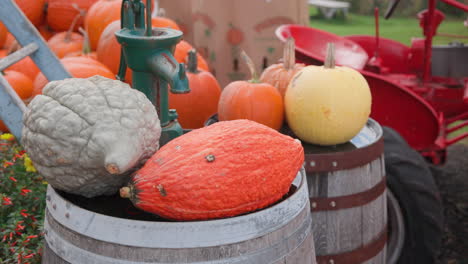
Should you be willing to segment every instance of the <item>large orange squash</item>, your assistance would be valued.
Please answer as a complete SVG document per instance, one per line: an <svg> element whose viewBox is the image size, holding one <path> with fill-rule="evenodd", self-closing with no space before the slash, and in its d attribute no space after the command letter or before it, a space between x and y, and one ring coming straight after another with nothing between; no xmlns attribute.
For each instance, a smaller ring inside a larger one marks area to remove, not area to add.
<svg viewBox="0 0 468 264"><path fill-rule="evenodd" d="M92 5L87 14L85 18L84 24L89 36L91 49L96 51L98 44L99 38L107 25L116 20L120 20L121 14L121 10L122 0L100 0Z"/></svg>
<svg viewBox="0 0 468 264"><path fill-rule="evenodd" d="M86 57L68 57L60 60L60 61L72 76L76 78L86 78L91 77L95 75L99 75L111 79L115 79L114 75L106 66L99 62L90 58ZM33 96L37 95L42 93L42 89L48 82L45 76L41 73L37 75L34 81L34 85Z"/></svg>
<svg viewBox="0 0 468 264"><path fill-rule="evenodd" d="M188 64L188 54L190 50L194 49L193 46L186 41L182 40L176 46L176 48L174 54L175 59L180 63L183 63ZM206 71L210 71L207 63L205 59L199 54L197 56L198 63L198 67Z"/></svg>
<svg viewBox="0 0 468 264"><path fill-rule="evenodd" d="M199 220L230 217L261 209L276 202L287 193L304 160L304 153L301 142L258 123L246 120L237 120L221 122L190 132L171 141L154 154L144 166L134 174L129 187L123 187L120 192L121 196L129 198L140 209L169 219L184 220Z"/></svg>
<svg viewBox="0 0 468 264"><path fill-rule="evenodd" d="M189 82L190 92L185 94L177 94L169 93L169 107L172 109L176 109L178 114L178 120L183 128L194 129L203 127L206 120L211 116L216 113L221 91L219 84L211 73L197 68L197 53L193 50L189 52L189 60L186 74Z"/></svg>
<svg viewBox="0 0 468 264"><path fill-rule="evenodd" d="M306 66L303 64L295 64L295 46L293 38L289 38L286 43L284 50L283 57L283 63L273 64L264 70L260 78L260 81L270 84L277 88L283 97L284 98L285 93L290 82L294 75Z"/></svg>
<svg viewBox="0 0 468 264"><path fill-rule="evenodd" d="M252 74L252 80L248 81L236 81L229 84L223 89L218 106L218 112L219 120L224 120L247 119L255 121L278 130L282 127L284 116L284 109L282 96L276 88L269 84L259 82L254 67L253 63L242 50L242 56L246 61Z"/></svg>
<svg viewBox="0 0 468 264"><path fill-rule="evenodd" d="M99 40L98 45L96 52L98 61L99 61L108 67L114 74L118 73L120 61L121 53L121 47L117 40L115 36L116 31L120 30L120 20L116 20L109 24L105 29L101 35ZM127 83L131 84L132 78L131 70L127 69L125 78Z"/></svg>
<svg viewBox="0 0 468 264"><path fill-rule="evenodd" d="M68 30L72 24L73 20L80 12L83 13L87 11L97 0L49 0L48 5L47 22L50 27L54 30L59 32ZM83 25L84 18L81 16L73 30L77 31L79 27Z"/></svg>

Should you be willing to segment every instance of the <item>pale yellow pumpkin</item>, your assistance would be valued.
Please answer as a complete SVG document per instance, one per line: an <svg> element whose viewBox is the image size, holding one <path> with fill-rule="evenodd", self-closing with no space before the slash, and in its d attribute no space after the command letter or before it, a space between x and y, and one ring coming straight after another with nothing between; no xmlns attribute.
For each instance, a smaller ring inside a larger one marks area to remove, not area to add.
<svg viewBox="0 0 468 264"><path fill-rule="evenodd" d="M334 48L330 43L326 61L324 66L307 66L294 76L285 94L285 110L288 123L293 132L302 140L309 143L320 145L334 145L344 143L355 137L365 125L371 112L371 94L369 86L364 77L356 70L346 67L339 67L334 65Z"/></svg>

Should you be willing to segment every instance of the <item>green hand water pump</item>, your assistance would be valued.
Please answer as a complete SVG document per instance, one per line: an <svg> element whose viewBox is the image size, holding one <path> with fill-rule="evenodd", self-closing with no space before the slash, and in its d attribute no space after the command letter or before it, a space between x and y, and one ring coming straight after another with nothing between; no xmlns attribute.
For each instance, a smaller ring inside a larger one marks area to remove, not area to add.
<svg viewBox="0 0 468 264"><path fill-rule="evenodd" d="M117 78L124 81L127 65L132 71L132 87L144 93L155 106L161 122L162 130L160 145L163 145L169 141L183 134L183 130L177 120L177 114L175 109L169 109L168 102L168 85L171 87L170 92L175 93L187 93L190 91L184 65L177 62L173 55L176 44L182 39L182 32L180 31L168 28L152 28L151 13L151 0L146 0L146 5L140 0L123 0L121 11L121 30L115 33L116 37L122 48L121 60Z"/></svg>

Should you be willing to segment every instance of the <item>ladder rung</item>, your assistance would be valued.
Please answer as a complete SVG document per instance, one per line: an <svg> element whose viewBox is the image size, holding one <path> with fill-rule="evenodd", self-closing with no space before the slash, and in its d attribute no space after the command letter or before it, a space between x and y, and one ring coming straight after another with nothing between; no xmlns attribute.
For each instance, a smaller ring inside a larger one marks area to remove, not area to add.
<svg viewBox="0 0 468 264"><path fill-rule="evenodd" d="M2 71L12 65L26 57L29 56L38 50L39 46L35 43L31 43L27 45L18 50L13 53L2 59L0 59L0 71Z"/></svg>

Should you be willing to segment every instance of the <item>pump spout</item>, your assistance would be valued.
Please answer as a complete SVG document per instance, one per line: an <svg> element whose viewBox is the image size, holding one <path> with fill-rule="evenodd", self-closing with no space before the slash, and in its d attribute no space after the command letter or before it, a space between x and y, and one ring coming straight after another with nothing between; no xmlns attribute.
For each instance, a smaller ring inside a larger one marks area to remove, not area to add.
<svg viewBox="0 0 468 264"><path fill-rule="evenodd" d="M168 50L162 50L150 58L149 58L148 62L151 72L155 75L160 77L169 84L171 88L170 91L177 94L186 93L190 92L187 78L185 72L185 68L183 63L178 63L173 56Z"/></svg>

